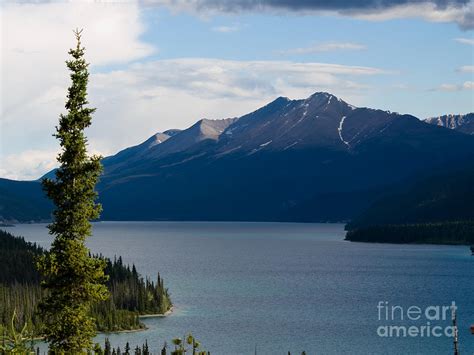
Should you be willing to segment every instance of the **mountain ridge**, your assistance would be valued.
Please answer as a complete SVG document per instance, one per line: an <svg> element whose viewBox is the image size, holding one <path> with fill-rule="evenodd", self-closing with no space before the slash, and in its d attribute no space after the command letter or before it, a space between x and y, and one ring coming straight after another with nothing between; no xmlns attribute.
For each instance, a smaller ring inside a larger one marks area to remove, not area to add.
<svg viewBox="0 0 474 355"><path fill-rule="evenodd" d="M435 117L431 117L424 120L427 123L451 129L464 133L474 135L474 113L473 112L465 114L448 114Z"/></svg>
<svg viewBox="0 0 474 355"><path fill-rule="evenodd" d="M474 137L453 130L443 129L422 121L415 117L381 110L354 106L326 92L318 92L305 99L292 100L283 96L258 109L240 117L217 120L202 119L184 130L169 130L152 136L140 144L123 150L103 160L104 173L98 186L100 201L104 205L103 220L235 220L298 221L339 221L351 219L362 211L394 184L422 173L435 171L438 166L449 166L465 159L474 149Z"/></svg>

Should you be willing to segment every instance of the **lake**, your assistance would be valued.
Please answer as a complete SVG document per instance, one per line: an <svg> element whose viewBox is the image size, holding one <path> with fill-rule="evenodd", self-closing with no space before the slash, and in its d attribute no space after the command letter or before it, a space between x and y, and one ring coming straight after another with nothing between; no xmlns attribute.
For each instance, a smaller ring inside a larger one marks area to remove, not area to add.
<svg viewBox="0 0 474 355"><path fill-rule="evenodd" d="M474 349L474 335L470 335L469 326L474 323L474 260L467 246L401 245L353 243L344 241L343 224L175 222L94 222L94 233L87 243L92 251L111 257L121 255L126 263L134 263L141 274L155 279L158 271L168 285L175 308L173 314L165 318L148 318L143 320L149 329L141 332L112 334L108 335L113 345L123 347L127 340L133 347L147 340L154 353L161 349L163 342L191 331L211 354L254 354L256 348L258 354L300 354L303 349L308 354L453 354L453 341L445 332L450 329L450 311L447 319L442 320L443 307L456 302L461 354L472 354ZM7 230L46 247L52 242L44 224L23 224ZM414 327L405 337L401 330L395 331L393 326Z"/></svg>

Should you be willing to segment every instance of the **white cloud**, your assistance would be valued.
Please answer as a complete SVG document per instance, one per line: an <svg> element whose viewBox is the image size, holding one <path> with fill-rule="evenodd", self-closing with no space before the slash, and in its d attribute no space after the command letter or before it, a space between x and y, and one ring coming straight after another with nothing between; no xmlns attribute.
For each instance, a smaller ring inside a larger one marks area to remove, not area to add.
<svg viewBox="0 0 474 355"><path fill-rule="evenodd" d="M237 61L214 59L188 59L161 60L144 63L135 63L121 70L91 75L89 89L91 106L99 108L94 115L92 127L87 132L91 149L105 155L142 141L152 134L170 128L185 128L201 118L219 118L239 116L258 108L281 95L297 98L307 97L316 91L329 91L355 104L365 94L368 87L358 80L363 77L384 74L383 70L371 67L351 66L321 63L296 63L288 61ZM8 127L9 131L24 134L30 138L31 145L38 145L40 140L49 139L55 144L54 139L49 137L57 120L56 113L62 111L54 97L63 95L61 88L52 87L29 104L22 106L21 115L16 116L17 124ZM2 172L8 176L37 177L46 171L37 172L49 166L36 160L19 159L18 164ZM40 129L34 129L36 116L47 117L49 112L52 121L42 125ZM20 129L19 125L28 126L28 130ZM5 167L12 160L7 157Z"/></svg>
<svg viewBox="0 0 474 355"><path fill-rule="evenodd" d="M439 91L455 91L459 90L459 86L455 84L441 84L438 88Z"/></svg>
<svg viewBox="0 0 474 355"><path fill-rule="evenodd" d="M238 25L229 25L227 26L217 26L212 28L213 31L216 32L225 33L229 33L236 32L240 30L240 26Z"/></svg>
<svg viewBox="0 0 474 355"><path fill-rule="evenodd" d="M57 166L55 159L58 151L52 150L26 150L16 154L12 154L2 157L0 168L0 175L2 178L6 178L18 180L36 180L46 172L49 171Z"/></svg>
<svg viewBox="0 0 474 355"><path fill-rule="evenodd" d="M67 49L74 45L73 28L84 28L83 44L87 47L86 58L96 66L117 63L124 63L145 57L153 52L153 48L139 40L139 36L143 33L144 29L139 19L139 9L137 5L129 4L118 5L82 3L53 3L49 4L3 4L0 8L2 15L2 55L0 64L2 68L2 88L9 88L2 91L3 105L1 114L3 119L9 120L26 103L36 100L64 101L64 88L67 84L67 76L64 62L67 58Z"/></svg>
<svg viewBox="0 0 474 355"><path fill-rule="evenodd" d="M13 3L0 3L2 51L0 58L1 76L0 99L1 134L0 147L0 166L4 174L12 175L9 165L21 172L26 177L32 176L18 165L28 164L34 172L48 166L42 161L46 153L37 153L29 148L35 147L40 152L49 151L56 143L51 136L58 119L58 115L63 109L69 77L64 62L68 58L67 50L75 44L72 30L76 28L84 28L83 43L86 47L86 59L92 63L92 70L102 65L127 63L146 57L154 52L153 48L139 39L145 29L140 19L140 7L136 4L118 4L75 2L62 2L41 4ZM28 151L29 159L24 155L18 155L18 151ZM13 164L15 156L19 156L17 163Z"/></svg>
<svg viewBox="0 0 474 355"><path fill-rule="evenodd" d="M59 152L59 148L55 148L51 149L46 149L42 150L38 149L27 149L17 153L13 153L6 155L2 155L0 161L0 177L17 180L36 180L47 172L58 166L56 159ZM89 149L89 153L105 156L112 154L113 152L101 145L101 142L92 142L93 147ZM98 147L102 149L97 149Z"/></svg>
<svg viewBox="0 0 474 355"><path fill-rule="evenodd" d="M91 101L99 108L89 135L93 139L101 139L107 142L106 146L113 150L135 144L158 131L173 128L185 128L201 118L206 117L212 119L239 116L260 107L276 97L282 95L299 98L308 96L316 91L330 91L349 100L357 101L367 87L356 79L362 77L383 74L382 70L376 68L317 63L297 63L285 61L237 61L214 59L188 58L186 59L162 60L145 63L136 63L124 70L119 70L109 73L94 74L91 80Z"/></svg>
<svg viewBox="0 0 474 355"><path fill-rule="evenodd" d="M392 87L393 89L406 90L410 89L411 87L409 85L402 83L395 83L397 84L393 84Z"/></svg>
<svg viewBox="0 0 474 355"><path fill-rule="evenodd" d="M297 55L306 54L311 54L315 53L336 51L353 50L363 50L367 49L367 46L361 44L349 42L329 42L331 43L314 44L310 46L291 49L286 50L278 52L281 54Z"/></svg>
<svg viewBox="0 0 474 355"><path fill-rule="evenodd" d="M266 0L253 1L245 0L146 0L147 4L164 5L176 11L187 11L210 15L218 13L263 12L280 14L285 13L292 13L306 15L335 15L352 17L372 21L383 21L402 18L420 18L432 22L457 23L461 29L472 29L474 25L474 1L443 1L431 0L412 2L408 0L393 1L370 0L357 2L348 0L332 2L328 1Z"/></svg>
<svg viewBox="0 0 474 355"><path fill-rule="evenodd" d="M463 29L471 29L473 26L473 10L474 2L470 1L462 5L453 3L449 3L445 6L439 6L433 2L427 1L426 2L408 3L396 6L393 6L382 9L376 7L362 11L354 11L352 15L356 18L372 21L384 21L393 19L408 18L421 18L431 22L436 22L447 23L452 22L456 23Z"/></svg>
<svg viewBox="0 0 474 355"><path fill-rule="evenodd" d="M457 71L467 73L474 73L474 65L465 65L467 66L462 66L457 69Z"/></svg>
<svg viewBox="0 0 474 355"><path fill-rule="evenodd" d="M460 43L469 45L474 46L474 39L472 38L455 38L454 40Z"/></svg>
<svg viewBox="0 0 474 355"><path fill-rule="evenodd" d="M463 83L462 88L468 90L473 90L474 88L474 82L472 81L467 81Z"/></svg>
<svg viewBox="0 0 474 355"><path fill-rule="evenodd" d="M254 97L258 95L266 97L277 94L288 87L293 88L307 88L316 89L322 86L331 89L343 89L349 81L349 77L353 78L362 76L384 74L383 70L371 67L352 66L324 63L302 63L287 61L239 61L204 58L186 58L180 59L162 60L144 63L136 63L132 65L125 71L118 71L108 74L97 74L98 78L109 78L121 76L128 86L138 84L169 88L187 92L202 98L213 98L226 97L243 98Z"/></svg>
<svg viewBox="0 0 474 355"><path fill-rule="evenodd" d="M127 4L60 2L43 4L4 4L0 6L2 18L2 53L1 60L2 78L1 89L0 176L25 179L37 178L54 166L57 143L52 135L60 113L64 111L65 97L69 79L64 62L67 58L67 49L75 44L71 30L77 27L85 29L83 41L86 48L86 59L92 63L89 89L91 106L97 107L92 126L87 132L91 151L107 155L139 142L160 130L171 128L185 128L202 117L215 118L238 116L251 111L280 95L303 98L316 91L329 91L356 104L369 88L362 78L386 73L378 68L320 63L298 63L287 61L241 61L195 58L138 62L152 53L154 49L139 39L145 29L141 22L139 5L132 3ZM121 69L110 72L101 72L101 66L119 63Z"/></svg>
<svg viewBox="0 0 474 355"><path fill-rule="evenodd" d="M473 90L474 88L474 82L472 81L467 81L461 84L442 84L434 90L437 91L454 91L469 90Z"/></svg>

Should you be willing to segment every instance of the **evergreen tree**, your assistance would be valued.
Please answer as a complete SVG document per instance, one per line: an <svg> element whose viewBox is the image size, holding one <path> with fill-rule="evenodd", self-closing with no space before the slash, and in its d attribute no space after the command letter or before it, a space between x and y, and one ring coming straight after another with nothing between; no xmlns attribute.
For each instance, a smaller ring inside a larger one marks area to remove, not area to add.
<svg viewBox="0 0 474 355"><path fill-rule="evenodd" d="M38 305L47 294L40 286L40 275L33 262L45 254L46 250L19 237L15 237L9 233L0 230L0 336L4 328L9 328L16 312L15 330L19 332L26 323L28 334L32 336L44 336L45 320L37 314ZM172 305L168 292L162 280L155 284L137 274L132 274L132 268L120 262L120 258L115 258L115 262L105 258L106 264L105 273L109 278L105 284L110 292L110 297L106 300L94 305L91 310L91 314L95 320L97 330L105 332L138 329L143 329L144 327L139 318L139 314L150 314L163 313L169 310ZM137 302L140 295L148 295L146 301L140 306Z"/></svg>
<svg viewBox="0 0 474 355"><path fill-rule="evenodd" d="M94 346L93 351L94 355L104 355L104 352L101 347L100 344L96 343ZM36 354L39 355L39 354L40 353ZM38 350L39 352L39 347Z"/></svg>
<svg viewBox="0 0 474 355"><path fill-rule="evenodd" d="M47 296L41 304L40 310L46 324L44 332L52 352L58 354L82 353L92 348L92 338L95 334L95 321L90 315L91 306L107 298L104 273L105 261L91 256L85 244L86 238L92 234L90 221L99 217L101 206L95 203L97 196L95 189L102 167L98 156L87 156L87 141L83 130L91 124L91 117L95 109L87 107L88 64L84 58L84 49L81 45L81 31L75 30L77 43L76 47L68 51L72 58L66 62L72 82L68 90L66 106L67 114L61 115L55 136L60 142L62 150L57 159L60 164L55 180L47 179L43 180L43 186L48 196L55 203L54 220L49 226L49 233L55 236L50 251L38 262L43 278L42 286L47 290Z"/></svg>
<svg viewBox="0 0 474 355"><path fill-rule="evenodd" d="M108 338L105 339L104 355L111 355L111 351L112 351L110 342Z"/></svg>
<svg viewBox="0 0 474 355"><path fill-rule="evenodd" d="M146 339L145 341L145 344L143 344L142 349L142 355L150 355L149 350L148 344Z"/></svg>

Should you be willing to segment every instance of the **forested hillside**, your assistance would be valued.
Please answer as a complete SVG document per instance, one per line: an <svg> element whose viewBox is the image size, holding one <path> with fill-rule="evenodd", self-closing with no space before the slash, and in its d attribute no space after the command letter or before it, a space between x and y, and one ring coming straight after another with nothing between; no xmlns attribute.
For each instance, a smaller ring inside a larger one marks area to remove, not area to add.
<svg viewBox="0 0 474 355"><path fill-rule="evenodd" d="M6 231L0 230L0 330L11 322L14 312L16 312L16 327L21 328L26 322L30 331L36 335L41 335L43 322L36 314L38 302L44 295L40 287L40 276L35 267L35 259L46 251L34 244L27 242L22 238L16 237ZM107 264L105 272L109 277L107 285L111 295L109 299L99 304L93 308L92 314L96 320L97 330L102 331L112 331L138 329L143 327L139 320L139 314L163 314L171 308L171 302L168 292L159 274L156 282L141 278L134 266L130 267L123 264L121 257L113 260L106 259Z"/></svg>
<svg viewBox="0 0 474 355"><path fill-rule="evenodd" d="M347 233L346 239L352 241L381 243L426 244L431 244L466 245L474 244L474 221L461 221L459 222L448 222L434 223L412 224L386 225L379 225L369 226L352 230Z"/></svg>
<svg viewBox="0 0 474 355"><path fill-rule="evenodd" d="M396 193L390 194L372 204L365 212L346 226L348 231L346 239L356 241L404 243L473 244L474 240L474 168L459 169L446 173L442 173L395 188Z"/></svg>
<svg viewBox="0 0 474 355"><path fill-rule="evenodd" d="M0 221L20 221L24 222L49 220L51 219L52 205L51 201L47 199L39 181L17 181L0 178Z"/></svg>

